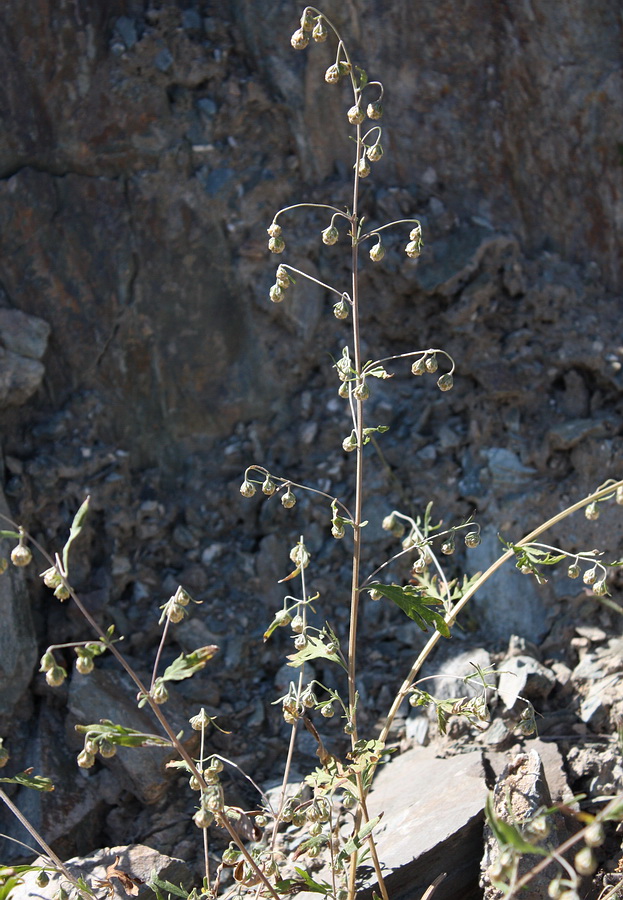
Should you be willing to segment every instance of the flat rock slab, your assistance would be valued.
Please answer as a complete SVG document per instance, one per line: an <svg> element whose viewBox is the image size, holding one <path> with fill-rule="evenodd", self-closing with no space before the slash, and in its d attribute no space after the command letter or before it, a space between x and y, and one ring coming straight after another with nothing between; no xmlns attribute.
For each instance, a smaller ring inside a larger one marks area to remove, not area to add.
<svg viewBox="0 0 623 900"><path fill-rule="evenodd" d="M438 758L430 748L415 748L406 752L379 771L368 805L371 818L385 809L383 819L375 831L379 855L386 875L386 883L392 900L417 900L440 873L447 872L446 877L435 890L434 900L449 900L460 896L465 900L478 896L478 863L482 845L483 812L487 791L481 751L472 752L448 758Z"/></svg>

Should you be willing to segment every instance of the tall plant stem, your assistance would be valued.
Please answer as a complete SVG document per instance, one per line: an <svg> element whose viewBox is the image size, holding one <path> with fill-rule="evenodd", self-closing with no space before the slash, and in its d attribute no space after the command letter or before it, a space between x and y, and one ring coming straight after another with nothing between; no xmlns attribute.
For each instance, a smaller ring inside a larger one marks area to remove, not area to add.
<svg viewBox="0 0 623 900"><path fill-rule="evenodd" d="M355 420L357 443L356 456L355 497L353 527L353 546L348 663L349 717L352 728L351 735L351 745L353 750L358 739L357 724L356 655L360 592L361 536L364 473L363 466L363 441L364 417L362 400L355 397ZM352 254L351 259L352 287L353 347L355 369L358 381L362 372L359 309L358 261L359 239L359 219L358 214L359 180L358 164L362 147L361 128L358 124L356 141L357 151L353 188L353 199L351 219ZM380 892L384 900L389 900L380 865L374 839L371 833L367 842L371 853ZM364 787L362 775L357 773L357 784L360 801L360 808L355 819L357 829L362 816L368 821ZM357 864L357 850L350 858L348 889L349 900L355 897L355 888Z"/></svg>

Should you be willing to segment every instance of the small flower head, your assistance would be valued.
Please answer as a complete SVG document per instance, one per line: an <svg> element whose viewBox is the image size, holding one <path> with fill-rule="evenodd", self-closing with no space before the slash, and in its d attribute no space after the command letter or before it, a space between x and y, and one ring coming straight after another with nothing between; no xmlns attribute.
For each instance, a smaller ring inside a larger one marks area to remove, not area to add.
<svg viewBox="0 0 623 900"><path fill-rule="evenodd" d="M427 565L427 560L425 556L421 556L413 562L412 567L412 571L414 575L418 575L423 573L426 569Z"/></svg>
<svg viewBox="0 0 623 900"><path fill-rule="evenodd" d="M56 661L54 656L52 652L48 650L41 658L40 663L40 672L47 672L51 669L56 665Z"/></svg>
<svg viewBox="0 0 623 900"><path fill-rule="evenodd" d="M256 486L249 480L245 478L240 488L240 492L242 496L246 498L250 498L254 496L256 492Z"/></svg>
<svg viewBox="0 0 623 900"><path fill-rule="evenodd" d="M607 594L607 586L605 578L602 578L594 583L593 587L593 591L595 595L599 596L603 596Z"/></svg>
<svg viewBox="0 0 623 900"><path fill-rule="evenodd" d="M277 303L281 302L284 298L284 290L279 284L275 284L270 287L269 293L269 297L272 302Z"/></svg>
<svg viewBox="0 0 623 900"><path fill-rule="evenodd" d="M281 226L274 222L267 228L267 232L270 237L277 237L281 235L282 231Z"/></svg>
<svg viewBox="0 0 623 900"><path fill-rule="evenodd" d="M270 237L268 244L268 249L275 254L279 254L283 252L285 248L285 241L279 236L274 237Z"/></svg>
<svg viewBox="0 0 623 900"><path fill-rule="evenodd" d="M193 816L193 821L198 828L205 829L209 827L215 819L213 813L201 807Z"/></svg>
<svg viewBox="0 0 623 900"><path fill-rule="evenodd" d="M334 225L331 225L322 231L322 240L324 244L329 245L334 245L338 241L339 237L339 233L337 229Z"/></svg>
<svg viewBox="0 0 623 900"><path fill-rule="evenodd" d="M326 718L331 718L334 714L334 709L332 703L326 703L320 707L320 711L321 715Z"/></svg>
<svg viewBox="0 0 623 900"><path fill-rule="evenodd" d="M581 573L580 567L576 563L569 565L567 572L568 578L575 579L579 577Z"/></svg>
<svg viewBox="0 0 623 900"><path fill-rule="evenodd" d="M300 614L296 614L292 619L291 624L291 628L294 633L299 634L303 632L304 628L304 619Z"/></svg>
<svg viewBox="0 0 623 900"><path fill-rule="evenodd" d="M362 123L365 119L365 113L363 109L360 105L356 105L351 107L348 111L347 116L349 123L353 125L358 125Z"/></svg>
<svg viewBox="0 0 623 900"><path fill-rule="evenodd" d="M368 593L371 600L377 602L381 600L383 596L383 594L379 591L375 589L371 589Z"/></svg>
<svg viewBox="0 0 623 900"><path fill-rule="evenodd" d="M116 755L117 749L116 745L109 740L104 739L98 742L98 750L101 756L106 759L114 757Z"/></svg>
<svg viewBox="0 0 623 900"><path fill-rule="evenodd" d="M364 381L354 389L353 394L357 399L362 401L368 399L370 395L370 390L366 382Z"/></svg>
<svg viewBox="0 0 623 900"><path fill-rule="evenodd" d="M385 248L382 243L380 236L378 242L371 248L369 252L370 259L374 262L378 262L382 260L385 255Z"/></svg>
<svg viewBox="0 0 623 900"><path fill-rule="evenodd" d="M332 537L338 540L343 539L345 535L345 527L341 524L333 524L331 531Z"/></svg>
<svg viewBox="0 0 623 900"><path fill-rule="evenodd" d="M300 50L304 49L308 46L309 42L309 36L303 28L299 28L292 34L291 39L291 44L294 49Z"/></svg>
<svg viewBox="0 0 623 900"><path fill-rule="evenodd" d="M472 531L465 534L464 541L467 548L473 549L479 546L481 542L480 534L476 531Z"/></svg>
<svg viewBox="0 0 623 900"><path fill-rule="evenodd" d="M386 516L385 516L382 522L382 526L383 530L388 531L395 537L399 539L405 534L405 525L393 512Z"/></svg>
<svg viewBox="0 0 623 900"><path fill-rule="evenodd" d="M455 539L453 533L441 544L441 552L445 555L452 555L455 550Z"/></svg>
<svg viewBox="0 0 623 900"><path fill-rule="evenodd" d="M365 155L359 160L358 167L358 173L360 178L365 178L369 176L371 170L367 159Z"/></svg>
<svg viewBox="0 0 623 900"><path fill-rule="evenodd" d="M328 32L325 26L322 18L319 18L313 28L312 33L312 37L315 42L320 43L325 42L328 37Z"/></svg>
<svg viewBox="0 0 623 900"><path fill-rule="evenodd" d="M25 567L32 561L32 554L29 548L21 543L20 543L11 551L11 561L15 567Z"/></svg>
<svg viewBox="0 0 623 900"><path fill-rule="evenodd" d="M336 303L333 307L333 313L336 318L340 320L344 320L348 318L349 314L349 305L343 296L342 299Z"/></svg>
<svg viewBox="0 0 623 900"><path fill-rule="evenodd" d="M593 502L585 507L584 513L586 518L591 521L599 519L600 511L597 503Z"/></svg>
<svg viewBox="0 0 623 900"><path fill-rule="evenodd" d="M338 392L339 396L343 399L348 399L349 395L349 386L348 382L342 382L339 387Z"/></svg>
<svg viewBox="0 0 623 900"><path fill-rule="evenodd" d="M298 634L294 641L294 646L296 650L301 650L305 648L308 643L308 637L304 634Z"/></svg>
<svg viewBox="0 0 623 900"><path fill-rule="evenodd" d="M46 671L46 681L49 686L56 687L62 685L66 678L67 674L66 670L62 666L54 665L53 667Z"/></svg>
<svg viewBox="0 0 623 900"><path fill-rule="evenodd" d="M430 354L432 355L427 356L425 362L426 371L431 374L435 373L438 368L438 364L437 359L435 354Z"/></svg>
<svg viewBox="0 0 623 900"><path fill-rule="evenodd" d="M574 862L574 866L579 875L584 876L588 876L593 874L597 867L597 860L593 849L589 847L584 847L575 855Z"/></svg>
<svg viewBox="0 0 623 900"><path fill-rule="evenodd" d="M438 378L437 384L440 390L444 392L451 390L454 384L453 377L451 373L445 373Z"/></svg>
<svg viewBox="0 0 623 900"><path fill-rule="evenodd" d="M336 84L339 82L341 75L340 67L336 64L333 64L326 70L325 75L325 81L330 84Z"/></svg>
<svg viewBox="0 0 623 900"><path fill-rule="evenodd" d="M422 244L418 241L411 241L405 246L405 251L408 257L413 259L417 259L421 254L421 250Z"/></svg>
<svg viewBox="0 0 623 900"><path fill-rule="evenodd" d="M381 145L377 142L366 150L366 156L370 162L377 162L382 158L383 154L383 149Z"/></svg>
<svg viewBox="0 0 623 900"><path fill-rule="evenodd" d="M418 376L424 375L426 371L426 362L425 357L421 357L412 364L411 369L412 374Z"/></svg>
<svg viewBox="0 0 623 900"><path fill-rule="evenodd" d="M410 241L417 241L422 239L422 232L421 225L418 223L410 232L409 237Z"/></svg>
<svg viewBox="0 0 623 900"><path fill-rule="evenodd" d="M377 120L381 118L383 113L383 107L381 101L377 100L368 104L367 108L366 113L369 118L373 120Z"/></svg>
<svg viewBox="0 0 623 900"><path fill-rule="evenodd" d="M36 883L38 887L42 888L46 887L49 883L50 879L48 874L42 869L38 874L36 878Z"/></svg>
<svg viewBox="0 0 623 900"><path fill-rule="evenodd" d="M293 508L296 503L296 498L294 494L290 488L288 488L287 492L281 496L281 502L284 508L288 509Z"/></svg>
<svg viewBox="0 0 623 900"><path fill-rule="evenodd" d="M584 836L584 840L587 846L592 847L599 847L605 842L605 833L603 825L599 822L595 821L586 829Z"/></svg>
<svg viewBox="0 0 623 900"><path fill-rule="evenodd" d="M62 601L67 600L70 596L70 592L65 584L61 583L55 588L54 592L54 596L58 599Z"/></svg>

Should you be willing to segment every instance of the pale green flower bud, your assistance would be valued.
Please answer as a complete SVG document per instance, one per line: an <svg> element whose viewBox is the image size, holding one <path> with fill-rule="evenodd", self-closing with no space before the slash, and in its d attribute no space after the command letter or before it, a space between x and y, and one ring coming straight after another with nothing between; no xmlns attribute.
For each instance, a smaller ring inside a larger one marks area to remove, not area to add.
<svg viewBox="0 0 623 900"><path fill-rule="evenodd" d="M286 268L282 265L279 265L276 272L276 282L282 290L286 290L290 285L291 281Z"/></svg>
<svg viewBox="0 0 623 900"><path fill-rule="evenodd" d="M353 390L354 395L357 399L362 401L368 399L370 395L370 389L365 381L359 385Z"/></svg>
<svg viewBox="0 0 623 900"><path fill-rule="evenodd" d="M358 173L360 178L365 178L369 176L371 170L368 161L364 155L359 161L358 166Z"/></svg>
<svg viewBox="0 0 623 900"><path fill-rule="evenodd" d="M308 46L309 42L309 36L302 28L297 30L292 34L291 39L291 44L294 49L300 50L304 49Z"/></svg>
<svg viewBox="0 0 623 900"><path fill-rule="evenodd" d="M300 614L296 614L293 618L291 622L291 628L294 633L302 633L304 629L304 619Z"/></svg>
<svg viewBox="0 0 623 900"><path fill-rule="evenodd" d="M193 821L198 828L205 829L209 827L215 819L213 813L205 809L201 808L193 816Z"/></svg>
<svg viewBox="0 0 623 900"><path fill-rule="evenodd" d="M55 658L52 652L48 650L44 654L41 658L40 663L40 672L47 672L53 668L56 664Z"/></svg>
<svg viewBox="0 0 623 900"><path fill-rule="evenodd" d="M70 596L70 592L66 585L61 583L56 588L54 591L54 596L58 599L62 601L67 600Z"/></svg>
<svg viewBox="0 0 623 900"><path fill-rule="evenodd" d="M345 530L343 525L337 525L333 524L331 532L333 538L338 539L338 540L344 538L345 534Z"/></svg>
<svg viewBox="0 0 623 900"><path fill-rule="evenodd" d="M61 583L61 577L59 573L55 567L51 567L44 572L41 576L43 579L45 585L49 588L53 590L58 587Z"/></svg>
<svg viewBox="0 0 623 900"><path fill-rule="evenodd" d="M368 117L373 120L377 120L381 118L383 113L383 109L382 104L380 100L368 103L366 112Z"/></svg>
<svg viewBox="0 0 623 900"><path fill-rule="evenodd" d="M293 492L289 488L286 493L282 495L281 500L283 507L287 509L293 508L296 503L296 498Z"/></svg>
<svg viewBox="0 0 623 900"><path fill-rule="evenodd" d="M379 239L378 243L371 248L369 252L370 259L374 262L378 262L382 260L385 255L385 249L383 245L381 240Z"/></svg>
<svg viewBox="0 0 623 900"><path fill-rule="evenodd" d="M77 758L77 763L80 768L89 769L94 765L96 756L84 749L79 754Z"/></svg>
<svg viewBox="0 0 623 900"><path fill-rule="evenodd" d="M270 237L276 237L281 235L282 229L280 225L273 221L269 227L267 228L267 232Z"/></svg>
<svg viewBox="0 0 623 900"><path fill-rule="evenodd" d="M153 700L156 704L161 705L167 702L169 698L169 693L167 688L165 684L159 681L154 687L150 693Z"/></svg>
<svg viewBox="0 0 623 900"><path fill-rule="evenodd" d="M586 506L584 511L585 517L589 520L593 521L599 519L600 511L597 503L593 502Z"/></svg>
<svg viewBox="0 0 623 900"><path fill-rule="evenodd" d="M279 284L275 284L270 287L269 293L269 297L272 302L277 303L281 302L284 298L284 290Z"/></svg>
<svg viewBox="0 0 623 900"><path fill-rule="evenodd" d="M421 357L414 362L411 367L411 371L413 375L419 376L424 375L426 371L426 362L424 357Z"/></svg>
<svg viewBox="0 0 623 900"><path fill-rule="evenodd" d="M440 376L437 382L439 389L444 392L451 390L453 386L453 377L451 373L447 373Z"/></svg>
<svg viewBox="0 0 623 900"><path fill-rule="evenodd" d="M326 718L331 718L334 714L334 709L332 703L325 703L320 709L321 715Z"/></svg>
<svg viewBox="0 0 623 900"><path fill-rule="evenodd" d="M101 756L106 759L114 757L116 755L117 749L116 745L107 739L102 739L98 744L98 750Z"/></svg>
<svg viewBox="0 0 623 900"><path fill-rule="evenodd" d="M426 371L431 374L435 373L438 368L438 364L437 359L435 353L426 358L425 363Z"/></svg>
<svg viewBox="0 0 623 900"><path fill-rule="evenodd" d="M268 475L262 485L262 493L267 496L271 496L275 493L276 489L276 485Z"/></svg>
<svg viewBox="0 0 623 900"><path fill-rule="evenodd" d="M346 382L342 382L339 387L338 392L339 396L343 399L348 399L349 395L349 384Z"/></svg>
<svg viewBox="0 0 623 900"><path fill-rule="evenodd" d="M328 37L328 32L326 28L322 19L319 19L316 23L313 29L312 33L312 37L315 42L321 43L326 41Z"/></svg>
<svg viewBox="0 0 623 900"><path fill-rule="evenodd" d="M331 225L322 231L322 240L324 244L329 245L333 245L337 242L339 238L339 234L338 229L333 225Z"/></svg>
<svg viewBox="0 0 623 900"><path fill-rule="evenodd" d="M583 582L587 585L593 585L597 580L597 571L596 567L592 567L584 572L583 578Z"/></svg>
<svg viewBox="0 0 623 900"><path fill-rule="evenodd" d="M343 440L342 445L344 452L353 452L357 447L357 438L356 434L353 430L348 437Z"/></svg>
<svg viewBox="0 0 623 900"><path fill-rule="evenodd" d="M464 540L465 544L467 548L473 549L480 545L481 541L480 533L473 531L475 532L469 532L465 535Z"/></svg>
<svg viewBox="0 0 623 900"><path fill-rule="evenodd" d="M88 674L92 672L94 668L94 662L91 656L87 655L79 655L76 661L76 669L79 673L84 675Z"/></svg>
<svg viewBox="0 0 623 900"><path fill-rule="evenodd" d="M268 249L275 254L279 254L283 252L285 248L285 242L282 237L276 236L278 237L270 237L268 244Z"/></svg>
<svg viewBox="0 0 623 900"><path fill-rule="evenodd" d="M597 860L594 851L589 847L584 847L575 855L574 862L574 866L577 872L582 876L592 875L596 871L597 865Z"/></svg>
<svg viewBox="0 0 623 900"><path fill-rule="evenodd" d="M405 250L407 256L414 259L418 258L421 254L421 243L417 241L411 241L406 245Z"/></svg>
<svg viewBox="0 0 623 900"><path fill-rule="evenodd" d="M568 567L567 574L569 578L574 579L578 578L582 572L580 568L577 564L573 564Z"/></svg>
<svg viewBox="0 0 623 900"><path fill-rule="evenodd" d="M333 313L336 318L340 320L344 320L348 318L349 314L349 305L343 298L333 306Z"/></svg>
<svg viewBox="0 0 623 900"><path fill-rule="evenodd" d="M46 671L46 681L49 686L53 687L57 687L63 684L67 674L64 668L55 664L53 667Z"/></svg>

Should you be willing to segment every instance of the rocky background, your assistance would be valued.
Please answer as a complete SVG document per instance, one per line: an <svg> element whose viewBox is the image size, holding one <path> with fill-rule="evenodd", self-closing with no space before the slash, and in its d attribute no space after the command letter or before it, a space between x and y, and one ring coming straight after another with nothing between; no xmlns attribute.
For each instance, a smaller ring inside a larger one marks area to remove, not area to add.
<svg viewBox="0 0 623 900"><path fill-rule="evenodd" d="M302 497L289 514L275 501L243 500L237 492L245 467L254 462L347 499L352 460L339 449L349 425L330 362L348 341L348 328L334 319L328 293L300 281L280 307L267 300L278 260L266 252L266 229L276 209L298 201L349 204L352 145L344 124L349 94L322 79L333 53L326 44L295 53L288 42L302 9L290 2L170 2L43 0L34 6L6 0L0 10L0 398L3 507L52 551L61 547L74 512L88 493L93 507L72 576L93 614L125 636L124 647L140 671L148 671L159 639L158 608L181 582L203 604L174 632L167 654L215 641L222 649L210 676L182 684L174 702L180 722L202 703L234 734L212 740L261 782L278 776L287 736L271 702L283 691L284 637L262 647L261 634L281 601L289 548L303 532L314 557L320 612L343 634L348 554L328 536L329 510ZM404 258L402 232L389 240L383 262L362 264L363 329L367 359L432 346L445 348L457 362L456 388L448 395L396 365L394 380L374 386L369 421L392 426L368 459L366 565L377 565L394 546L378 522L394 506L417 515L432 498L436 515L453 525L474 512L483 529L483 545L466 559L457 553L456 571L481 569L499 553L498 535L517 537L610 477L621 478L623 158L622 19L617 0L530 2L331 2L324 9L343 33L354 59L385 84L384 156L362 188L361 207L372 224L418 215L427 247L417 263ZM18 795L19 802L62 856L141 841L194 864L199 844L186 822L192 803L160 765L117 760L86 773L76 771L74 723L90 716L123 719L133 715L121 676L103 659L94 677L75 676L54 692L35 670L46 645L91 637L72 607L54 602L32 574L13 571L0 577L0 730L16 767L58 773L55 795ZM617 695L583 710L595 681L612 673L610 640L621 631L618 617L561 574L543 586L513 571L499 574L468 615L452 654L485 651L493 660L523 655L554 674L539 696L552 740L610 739L618 717ZM364 609L362 692L366 724L372 729L424 639L414 626L384 606L368 604ZM321 245L322 216L300 212L284 218L285 261L348 290L347 236L332 249ZM623 557L620 507L608 506L596 524L576 516L550 537L573 551L601 546L611 559ZM576 758L566 768L573 790L591 767ZM600 674L569 679L588 652ZM247 788L235 779L230 789L248 803ZM609 588L620 602L620 579L613 573ZM403 716L396 741L412 737ZM2 854L12 860L22 852L10 844Z"/></svg>

